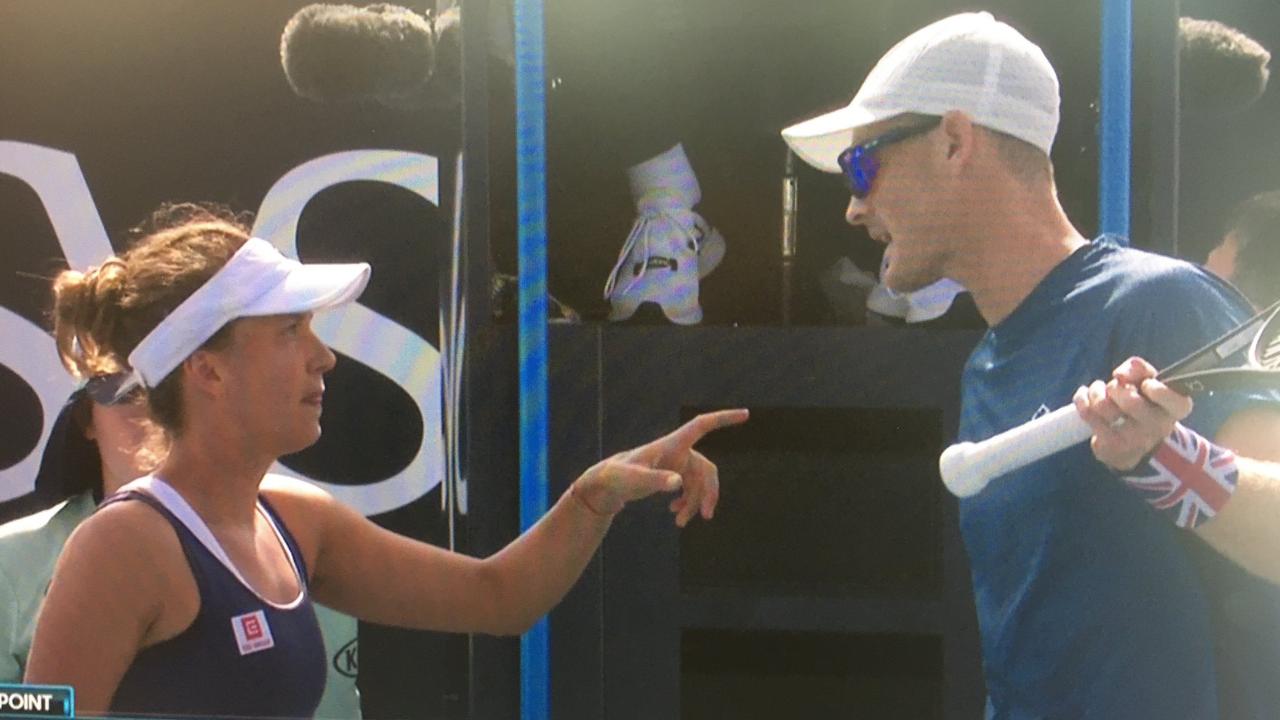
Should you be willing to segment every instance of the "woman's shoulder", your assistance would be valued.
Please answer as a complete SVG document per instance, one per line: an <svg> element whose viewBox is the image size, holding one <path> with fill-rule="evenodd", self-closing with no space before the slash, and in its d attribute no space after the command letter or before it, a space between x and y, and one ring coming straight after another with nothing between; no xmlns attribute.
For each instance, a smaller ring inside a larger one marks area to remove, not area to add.
<svg viewBox="0 0 1280 720"><path fill-rule="evenodd" d="M297 478L277 473L268 473L264 477L260 486L260 492L270 501L281 500L285 502L324 502L331 501L332 497L329 493L313 484Z"/></svg>
<svg viewBox="0 0 1280 720"><path fill-rule="evenodd" d="M185 573L186 563L175 529L156 509L141 501L121 499L106 504L78 525L68 539L54 574L55 582L69 582L79 592L123 592L134 596L139 603L148 604L150 599L159 597Z"/></svg>
<svg viewBox="0 0 1280 720"><path fill-rule="evenodd" d="M292 529L299 524L311 525L323 518L336 501L328 492L308 482L288 476L276 474L267 474L260 485L259 495Z"/></svg>
<svg viewBox="0 0 1280 720"><path fill-rule="evenodd" d="M128 556L136 560L163 550L171 541L173 548L178 548L178 540L173 526L160 510L146 502L131 496L110 498L91 515L78 525L68 540L68 544L91 545L101 548L102 552Z"/></svg>
<svg viewBox="0 0 1280 720"><path fill-rule="evenodd" d="M327 491L300 479L278 474L267 474L258 488L260 496L283 523L289 532L302 548L309 567L314 567L315 555L329 531L340 526L334 521L337 502Z"/></svg>

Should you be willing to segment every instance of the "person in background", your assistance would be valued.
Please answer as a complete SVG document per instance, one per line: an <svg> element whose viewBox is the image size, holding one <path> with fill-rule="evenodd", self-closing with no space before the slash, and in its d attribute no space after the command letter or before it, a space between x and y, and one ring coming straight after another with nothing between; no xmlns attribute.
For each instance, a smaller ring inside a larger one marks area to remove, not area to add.
<svg viewBox="0 0 1280 720"><path fill-rule="evenodd" d="M1209 251L1204 267L1234 285L1259 309L1269 306L1280 298L1280 191L1273 190L1252 196L1234 208L1229 217L1226 230L1219 244Z"/></svg>
<svg viewBox="0 0 1280 720"><path fill-rule="evenodd" d="M53 427L36 488L60 498L49 508L0 525L0 682L20 682L26 665L37 614L62 547L74 529L91 515L103 497L114 493L129 480L147 473L156 461L147 443L146 409L132 397L117 402L109 393L96 392L102 385L83 385L68 398ZM108 400L100 404L93 396Z"/></svg>

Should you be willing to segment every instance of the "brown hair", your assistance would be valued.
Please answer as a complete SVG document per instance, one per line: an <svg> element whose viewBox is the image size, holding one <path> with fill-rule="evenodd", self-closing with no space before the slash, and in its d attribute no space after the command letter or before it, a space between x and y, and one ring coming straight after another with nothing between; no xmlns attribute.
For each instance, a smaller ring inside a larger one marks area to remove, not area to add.
<svg viewBox="0 0 1280 720"><path fill-rule="evenodd" d="M173 310L213 276L249 238L248 217L218 205L203 203L164 204L130 233L130 249L84 272L65 270L54 281L54 331L60 358L71 374L82 377L128 370L127 355ZM146 393L152 419L174 437L182 431L180 372L173 372ZM202 347L223 347L229 335L226 325Z"/></svg>

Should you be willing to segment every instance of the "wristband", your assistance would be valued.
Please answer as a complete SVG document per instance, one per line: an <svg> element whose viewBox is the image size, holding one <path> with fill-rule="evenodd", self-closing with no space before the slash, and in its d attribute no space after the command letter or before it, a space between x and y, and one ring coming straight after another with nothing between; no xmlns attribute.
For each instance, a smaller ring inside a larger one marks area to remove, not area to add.
<svg viewBox="0 0 1280 720"><path fill-rule="evenodd" d="M1121 477L1128 486L1139 492L1150 505L1166 514L1178 527L1192 529L1212 519L1231 498L1237 486L1238 470L1234 453L1213 443L1177 422L1172 433L1159 444L1149 456Z"/></svg>

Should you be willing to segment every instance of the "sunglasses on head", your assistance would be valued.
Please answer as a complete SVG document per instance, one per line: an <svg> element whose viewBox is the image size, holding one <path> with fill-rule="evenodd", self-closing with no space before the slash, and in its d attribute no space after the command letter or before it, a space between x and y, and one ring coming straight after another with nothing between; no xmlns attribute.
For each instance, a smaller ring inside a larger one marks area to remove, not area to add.
<svg viewBox="0 0 1280 720"><path fill-rule="evenodd" d="M100 405L108 406L121 404L134 401L140 397L142 392L142 385L133 385L126 388L126 382L131 379L132 374L124 372L102 375L97 375L90 378L85 382L84 391L92 401Z"/></svg>
<svg viewBox="0 0 1280 720"><path fill-rule="evenodd" d="M892 129L868 141L851 146L840 153L837 161L847 181L853 197L863 199L870 193L873 181L880 167L880 163L875 153L890 145L926 133L939 125L942 118L936 118L923 124Z"/></svg>

